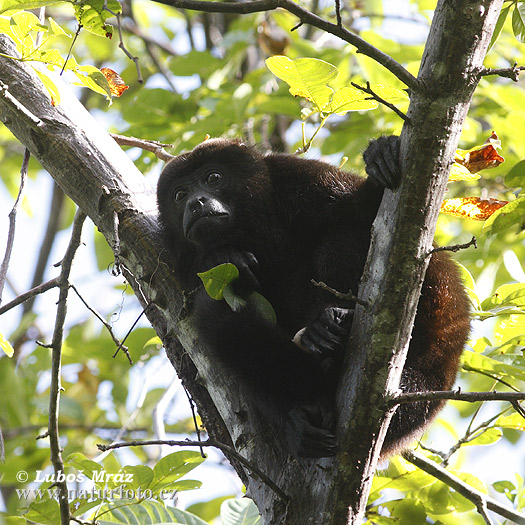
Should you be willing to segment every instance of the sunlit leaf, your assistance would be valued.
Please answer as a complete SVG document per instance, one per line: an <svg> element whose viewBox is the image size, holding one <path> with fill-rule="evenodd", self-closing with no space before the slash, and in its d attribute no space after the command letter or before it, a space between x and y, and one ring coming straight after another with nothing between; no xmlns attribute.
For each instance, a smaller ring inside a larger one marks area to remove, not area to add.
<svg viewBox="0 0 525 525"><path fill-rule="evenodd" d="M12 357L14 353L14 350L12 346L9 341L5 338L3 334L0 331L0 347L3 352L9 357Z"/></svg>
<svg viewBox="0 0 525 525"><path fill-rule="evenodd" d="M406 91L395 88L390 86L386 86L382 84L370 84L370 89L378 96L384 100L391 103L395 102L404 101L408 101L409 97Z"/></svg>
<svg viewBox="0 0 525 525"><path fill-rule="evenodd" d="M504 26L512 4L508 4L508 5L502 8L492 36L491 41L489 46L489 50L491 49L497 40Z"/></svg>
<svg viewBox="0 0 525 525"><path fill-rule="evenodd" d="M467 168L458 162L454 162L451 168L448 181L451 182L459 181L476 180L480 178L480 176L476 174L471 173Z"/></svg>
<svg viewBox="0 0 525 525"><path fill-rule="evenodd" d="M116 72L109 68L103 66L100 70L105 77L110 87L110 91L112 96L120 97L124 91L129 88L122 79Z"/></svg>
<svg viewBox="0 0 525 525"><path fill-rule="evenodd" d="M35 9L46 6L51 5L56 5L64 2L53 0L0 0L0 14L1 14L7 11L18 11Z"/></svg>
<svg viewBox="0 0 525 525"><path fill-rule="evenodd" d="M440 210L442 213L464 219L470 219L483 221L487 219L499 209L508 204L508 201L501 201L494 199L483 199L476 197L463 197L459 198L447 199L443 201Z"/></svg>
<svg viewBox="0 0 525 525"><path fill-rule="evenodd" d="M525 197L521 197L507 204L491 216L483 226L483 232L494 234L505 231L516 224L521 231L525 226Z"/></svg>
<svg viewBox="0 0 525 525"><path fill-rule="evenodd" d="M295 96L299 96L307 99L314 103L318 111L322 111L329 103L334 91L327 84L338 76L338 71L336 67L322 60L310 58L299 58L292 60L284 56L275 56L267 59L266 64L270 71L290 86L290 93Z"/></svg>
<svg viewBox="0 0 525 525"><path fill-rule="evenodd" d="M470 173L476 173L481 170L497 167L506 160L496 152L496 148L501 148L501 143L496 133L494 131L492 134L483 145L466 150L456 149L455 160L456 162L466 167Z"/></svg>
<svg viewBox="0 0 525 525"><path fill-rule="evenodd" d="M219 300L224 299L224 291L226 287L239 277L239 272L236 266L230 263L226 263L217 266L205 272L198 273L198 275L201 279L208 294L212 299Z"/></svg>
<svg viewBox="0 0 525 525"><path fill-rule="evenodd" d="M491 445L499 441L503 437L503 432L498 428L489 428L482 432L474 438L464 443L465 446L482 446Z"/></svg>
<svg viewBox="0 0 525 525"><path fill-rule="evenodd" d="M60 102L60 93L56 85L49 76L35 68L35 72L45 87L49 94L51 98L51 102L52 106L57 106Z"/></svg>
<svg viewBox="0 0 525 525"><path fill-rule="evenodd" d="M378 107L378 103L373 100L365 100L370 97L362 91L351 87L343 87L343 88L335 92L330 103L330 112L343 115L350 111L360 111L374 109Z"/></svg>
<svg viewBox="0 0 525 525"><path fill-rule="evenodd" d="M244 498L240 499L236 498L227 500L222 503L220 515L223 525L240 525L246 523L252 525L259 525L261 522L259 512L254 502L248 498Z"/></svg>
<svg viewBox="0 0 525 525"><path fill-rule="evenodd" d="M516 187L525 187L525 160L522 160L512 167L512 168L507 174L505 178L505 183L509 188Z"/></svg>

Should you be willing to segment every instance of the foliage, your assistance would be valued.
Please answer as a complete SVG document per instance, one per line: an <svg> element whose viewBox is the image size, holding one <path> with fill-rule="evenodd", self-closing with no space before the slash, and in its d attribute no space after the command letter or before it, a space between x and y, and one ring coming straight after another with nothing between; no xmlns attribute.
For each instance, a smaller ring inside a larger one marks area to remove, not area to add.
<svg viewBox="0 0 525 525"><path fill-rule="evenodd" d="M361 153L370 137L400 132L403 121L387 107L369 99L351 84L389 87L400 101L405 88L393 75L350 47L304 26L291 33L297 19L282 11L244 16L206 15L175 10L144 0L124 5L124 42L131 56L138 56L143 82L138 82L135 64L119 52L106 20L121 9L119 3L0 0L0 32L11 35L23 60L48 66L37 71L57 105L59 100L58 82L48 69L64 69L64 79L109 96L109 85L98 68L104 63L119 73L130 88L111 106L88 90L80 92L85 105L113 131L172 144L174 154L193 147L207 136L243 137L269 148L288 151L307 150L338 165L345 156L349 166L362 170ZM463 357L459 382L463 390L523 390L525 378L525 246L523 230L525 173L525 93L521 84L489 75L479 83L464 129L461 147L468 150L482 144L492 129L498 131L505 162L476 180L466 177L450 186L449 197L470 195L512 201L483 224L441 215L435 240L442 245L465 243L475 234L479 248L460 251L455 258L462 264L473 307L473 338ZM195 490L200 482L180 478L194 467L197 476L201 456L185 449L159 458L159 451L147 447L100 455L96 443L153 436L153 412L161 415L157 435L195 435L195 429L188 406L163 397L172 375L156 379L170 368L152 329L141 321L125 342L134 363L132 367L120 352L114 359L115 342L79 300L72 306L64 343L60 428L68 474L83 471L90 484L96 472L115 474L98 488L124 488L117 475L132 473L134 488ZM58 523L58 504L49 494L30 502L19 499L17 490L30 488L51 489L51 481L35 482L37 472L52 473L47 439L34 440L47 429L50 352L33 341L51 338L56 296L49 292L22 314L21 307L2 317L0 346L9 356L0 358L0 426L4 434L6 463L2 467L1 487L7 523ZM514 461L501 460L521 453L525 420L506 403L471 404L452 402L421 443L431 458L451 467L459 478L520 510L525 507L525 486ZM472 503L442 482L398 457L375 478L367 515L371 523L483 523ZM79 498L70 504L74 514L103 523L153 523L160 520L196 524L221 518L223 524L258 523L253 506L247 499L223 501L235 491L223 480L219 497L181 510L170 501L140 499L122 507L112 497ZM107 272L113 256L99 233L91 230L85 243L83 262L73 281L82 295L123 337L141 311L123 285ZM344 13L344 24L416 73L422 52L423 38L407 41L404 37L427 27L428 1L412 1L415 20L401 21L390 40L388 19L353 17L362 7L365 14L377 9L378 2L350 2L354 9ZM49 189L49 176L33 162L28 166L31 182L18 222L19 232L33 240L34 253L17 243L9 275L13 290L24 291L31 287L30 274L35 264L47 205L41 194ZM524 64L525 2L506 0L485 66L495 68ZM0 151L3 210L17 190L22 149L6 129L0 127ZM50 210L50 216L60 214L53 255L58 260L72 222L72 204L67 202ZM153 183L160 166L152 154L135 148L129 151L139 168ZM265 22L283 45L281 56L269 58L260 42ZM47 5L48 22L43 25L28 9ZM321 6L319 16L334 19L331 5ZM45 259L45 280L58 275ZM70 37L83 24L69 58ZM210 499L206 482L195 499ZM225 480L227 467L215 465ZM172 405L168 416L158 408ZM37 46L35 33L45 36Z"/></svg>

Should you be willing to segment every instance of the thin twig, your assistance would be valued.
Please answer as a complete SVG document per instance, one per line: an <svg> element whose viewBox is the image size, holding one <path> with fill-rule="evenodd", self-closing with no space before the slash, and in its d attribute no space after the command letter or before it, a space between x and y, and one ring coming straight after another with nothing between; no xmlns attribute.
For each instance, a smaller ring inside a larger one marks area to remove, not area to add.
<svg viewBox="0 0 525 525"><path fill-rule="evenodd" d="M406 122L409 123L410 121L409 117L395 106L395 105L387 101L378 95L372 90L370 86L370 82L367 81L366 88L356 83L352 82L351 81L351 85L369 95L371 100L375 100L380 103L384 105L390 109Z"/></svg>
<svg viewBox="0 0 525 525"><path fill-rule="evenodd" d="M113 331L112 326L103 318L101 314L88 304L76 287L72 284L70 284L70 288L74 291L82 302L86 307L105 327L108 331L115 344L121 349L128 355L128 359L130 359L127 347L123 345L121 341L117 338Z"/></svg>
<svg viewBox="0 0 525 525"><path fill-rule="evenodd" d="M219 449L236 460L256 475L266 484L286 503L290 498L265 474L230 446L212 439L208 439L204 441L196 441L184 440L180 441L170 440L156 440L136 441L116 443L109 445L97 444L97 447L103 452L114 449L129 447L153 445L184 446L211 447Z"/></svg>
<svg viewBox="0 0 525 525"><path fill-rule="evenodd" d="M363 300L356 296L350 291L346 293L341 292L331 287L325 283L316 281L312 279L311 281L314 286L318 287L323 290L324 290L333 295L337 298L343 300L356 303L361 305L365 307L365 308L369 306L367 302Z"/></svg>
<svg viewBox="0 0 525 525"><path fill-rule="evenodd" d="M425 457L412 451L408 451L403 454L405 459L416 466L452 488L464 497L475 504L478 509L482 508L486 508L519 525L525 525L525 516L519 513L515 510L502 504L496 500L477 490L446 470L441 466Z"/></svg>
<svg viewBox="0 0 525 525"><path fill-rule="evenodd" d="M195 409L195 404L189 392L183 384L183 388L189 402L194 424L194 426L198 441L201 442L201 438L199 426L197 421L197 417ZM200 449L201 455L204 459L206 457L203 449L202 447Z"/></svg>
<svg viewBox="0 0 525 525"><path fill-rule="evenodd" d="M341 8L341 4L340 0L335 0L335 9L336 13L337 25L338 27L342 28L343 24L342 26Z"/></svg>
<svg viewBox="0 0 525 525"><path fill-rule="evenodd" d="M485 76L494 75L500 76L505 78L509 78L516 82L519 80L520 72L525 70L525 66L517 66L516 62L512 67L508 68L484 68L480 70L479 75L481 77Z"/></svg>
<svg viewBox="0 0 525 525"><path fill-rule="evenodd" d="M119 47L129 59L133 61L135 64L137 72L137 80L139 83L143 83L143 78L139 62L139 57L135 56L130 53L125 45L123 36L122 32L121 15L120 13L115 13L109 9L107 5L103 8L117 18L117 25L119 36Z"/></svg>
<svg viewBox="0 0 525 525"><path fill-rule="evenodd" d="M2 296L14 242L16 226L16 214L22 197L27 176L30 153L26 147L24 154L23 163L22 163L19 189L17 197L9 214L9 227L8 236L4 258L0 267L0 305L2 301Z"/></svg>
<svg viewBox="0 0 525 525"><path fill-rule="evenodd" d="M49 406L49 420L48 431L50 444L51 460L54 467L56 479L64 479L64 465L61 453L58 424L61 383L61 360L63 333L67 309L67 300L69 288L69 277L72 265L73 259L81 241L82 227L87 215L79 209L74 219L72 235L65 255L61 263L61 270L59 278L60 293L57 305L57 312L51 346L52 350L51 379ZM68 501L68 490L66 480L56 482L59 492L59 501L61 521L61 525L69 525L70 513Z"/></svg>
<svg viewBox="0 0 525 525"><path fill-rule="evenodd" d="M436 252L444 251L448 251L457 252L461 250L467 249L472 246L477 250L477 240L474 235L471 240L467 243L447 246L437 247L432 249L427 256L432 254Z"/></svg>
<svg viewBox="0 0 525 525"><path fill-rule="evenodd" d="M112 357L115 358L120 350L122 349L125 353L126 354L131 365L133 364L130 354L125 350L124 349L124 343L135 327L141 318L146 312L148 310L152 303L149 303L143 310L139 315L132 325L130 329L128 331L120 344Z"/></svg>
<svg viewBox="0 0 525 525"><path fill-rule="evenodd" d="M165 147L173 147L169 144L165 144L155 141L146 140L133 137L128 137L121 135L110 133L111 137L120 145L136 147L152 152L159 159L167 162L176 156L171 155L164 150Z"/></svg>

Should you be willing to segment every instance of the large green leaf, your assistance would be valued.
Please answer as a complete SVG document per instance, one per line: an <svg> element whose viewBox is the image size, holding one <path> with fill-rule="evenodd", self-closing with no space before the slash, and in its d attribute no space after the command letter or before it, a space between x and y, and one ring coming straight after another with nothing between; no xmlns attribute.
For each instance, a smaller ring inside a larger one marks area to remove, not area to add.
<svg viewBox="0 0 525 525"><path fill-rule="evenodd" d="M266 59L266 64L270 71L289 85L291 94L305 98L313 102L320 113L329 103L334 91L327 84L338 76L338 71L336 67L322 60L310 58L299 58L292 60L284 56L274 56Z"/></svg>
<svg viewBox="0 0 525 525"><path fill-rule="evenodd" d="M378 107L378 103L373 100L369 100L370 96L358 89L350 87L343 87L343 88L335 92L330 103L330 112L343 115L350 111L360 111L374 109Z"/></svg>

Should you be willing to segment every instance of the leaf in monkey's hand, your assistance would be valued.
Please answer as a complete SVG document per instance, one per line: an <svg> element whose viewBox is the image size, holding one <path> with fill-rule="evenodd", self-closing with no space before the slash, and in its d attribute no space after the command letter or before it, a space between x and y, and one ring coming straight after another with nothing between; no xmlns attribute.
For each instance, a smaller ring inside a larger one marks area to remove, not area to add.
<svg viewBox="0 0 525 525"><path fill-rule="evenodd" d="M233 312L239 312L243 310L247 305L247 300L235 292L234 287L230 284L224 288L223 293L223 297L226 302L230 307Z"/></svg>
<svg viewBox="0 0 525 525"><path fill-rule="evenodd" d="M270 325L277 325L277 320L275 312L271 304L264 296L259 293L254 291L248 295L247 300L248 304L252 307L254 311Z"/></svg>
<svg viewBox="0 0 525 525"><path fill-rule="evenodd" d="M487 219L499 209L508 204L508 202L494 199L483 199L476 197L465 197L461 198L454 198L444 200L441 206L441 212L446 214L465 219L479 220L483 221Z"/></svg>
<svg viewBox="0 0 525 525"><path fill-rule="evenodd" d="M259 293L254 291L249 293L246 297L239 295L235 290L232 284L239 276L239 272L236 266L231 263L226 263L217 266L207 271L197 274L201 279L208 294L212 299L219 300L224 299L233 312L241 312L244 308L249 307L264 320L268 323L273 325L276 324L276 314L270 302L263 296Z"/></svg>
<svg viewBox="0 0 525 525"><path fill-rule="evenodd" d="M198 275L201 279L208 294L212 299L219 300L225 299L224 292L226 287L239 277L239 272L236 266L231 263L226 263L217 266L205 272L198 273Z"/></svg>
<svg viewBox="0 0 525 525"><path fill-rule="evenodd" d="M245 307L250 307L252 311L270 325L276 325L277 321L275 312L270 302L261 294L255 291L249 293L247 297L244 298L237 294L231 285L229 285L224 288L223 293L224 298L227 303L234 312L241 312Z"/></svg>

